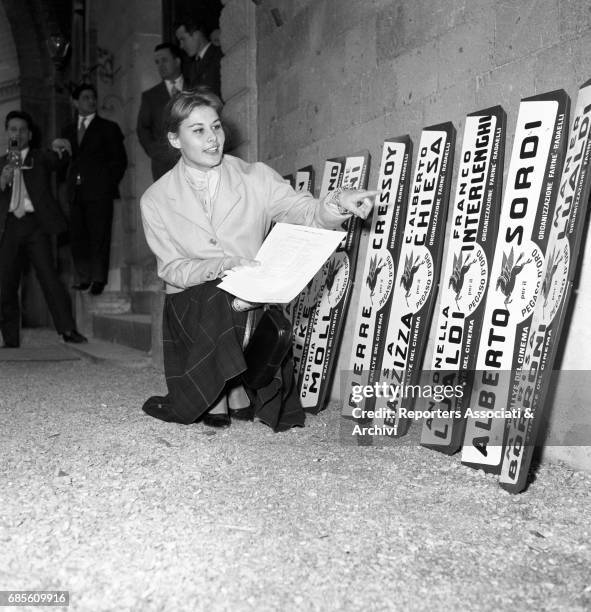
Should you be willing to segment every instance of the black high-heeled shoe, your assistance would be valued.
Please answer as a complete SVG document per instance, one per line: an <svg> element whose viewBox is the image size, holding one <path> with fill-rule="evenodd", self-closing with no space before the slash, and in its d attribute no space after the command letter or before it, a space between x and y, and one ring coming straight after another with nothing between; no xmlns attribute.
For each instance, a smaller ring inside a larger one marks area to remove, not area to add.
<svg viewBox="0 0 591 612"><path fill-rule="evenodd" d="M225 428L231 426L231 420L229 414L214 414L206 413L202 418L203 424L211 427L220 428Z"/></svg>
<svg viewBox="0 0 591 612"><path fill-rule="evenodd" d="M244 408L234 409L230 408L229 411L232 419L244 421L254 421L254 406L250 405Z"/></svg>

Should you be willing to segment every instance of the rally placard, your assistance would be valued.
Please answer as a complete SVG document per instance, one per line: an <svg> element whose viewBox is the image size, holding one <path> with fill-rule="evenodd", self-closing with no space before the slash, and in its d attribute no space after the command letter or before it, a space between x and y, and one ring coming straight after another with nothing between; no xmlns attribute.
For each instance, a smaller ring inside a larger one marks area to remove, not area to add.
<svg viewBox="0 0 591 612"><path fill-rule="evenodd" d="M371 401L354 401L351 391L354 386L367 384L369 372L380 362L384 346L383 337L390 311L401 239L406 211L410 178L410 166L412 155L412 143L409 136L384 140L377 188L381 192L376 199L369 236L358 306L355 320L352 353L349 367L345 374L342 411L342 416L354 416L354 409L373 406Z"/></svg>
<svg viewBox="0 0 591 612"><path fill-rule="evenodd" d="M455 139L455 129L450 122L425 128L422 131L409 199L402 243L396 272L395 287L388 324L386 328L382 361L370 374L370 387L376 388L375 409L360 417L371 417L374 423L387 428L388 435L401 436L407 432L410 419L405 416L405 411L412 406L412 398L405 393L407 389L418 382L419 371L429 331L429 326L437 290L452 173Z"/></svg>
<svg viewBox="0 0 591 612"><path fill-rule="evenodd" d="M314 184L314 168L310 165L305 167L298 170L295 175L295 187L296 191L306 191L313 194Z"/></svg>
<svg viewBox="0 0 591 612"><path fill-rule="evenodd" d="M361 228L361 220L353 215L342 226L347 230L347 234L335 252L329 259L318 274L322 280L320 295L309 322L301 365L300 388L300 398L304 409L310 412L317 412L324 409L330 387L350 298L356 265ZM366 189L369 168L369 152L363 152L346 158L341 185L347 189Z"/></svg>
<svg viewBox="0 0 591 612"><path fill-rule="evenodd" d="M422 421L421 444L451 455L460 448L464 436L463 398L469 398L484 310L484 303L497 235L501 199L506 121L506 115L500 105L469 114L466 118L454 202L450 210L451 223L447 246L447 259L440 278L440 300L434 335L434 347L430 370L421 379L435 391L453 387L454 393L441 393L416 399L415 409L432 413ZM457 391L458 384L462 392Z"/></svg>
<svg viewBox="0 0 591 612"><path fill-rule="evenodd" d="M304 302L308 292L304 290L294 301L284 306L284 311L288 318L292 321L293 333L294 372L297 378L305 334L305 329L300 341L300 335L298 335L302 318L307 319L307 315L304 312L305 305ZM315 175L313 166L309 165L298 170L295 175L295 178L292 184L296 191L306 191L313 195L314 191L314 181Z"/></svg>
<svg viewBox="0 0 591 612"><path fill-rule="evenodd" d="M507 420L502 465L499 479L501 486L512 493L519 493L526 487L529 469L538 433L541 418L557 351L558 340L564 328L564 318L580 254L580 248L591 187L590 159L591 151L591 79L580 88L576 104L560 186L549 234L543 279L536 303L523 358L513 391L511 408L519 411L517 415Z"/></svg>
<svg viewBox="0 0 591 612"><path fill-rule="evenodd" d="M301 378L301 361L308 328L309 320L319 298L322 280L321 274L317 274L308 285L304 291L285 309L292 322L293 334L293 350L294 372L297 381ZM335 190L341 184L345 160L344 156L326 160L325 163L319 199L324 198L329 192ZM296 185L299 190L307 190L313 192L313 168L309 166L298 171L296 175L300 178Z"/></svg>
<svg viewBox="0 0 591 612"><path fill-rule="evenodd" d="M523 363L534 306L542 284L547 242L552 221L564 156L568 125L569 98L563 90L523 99L520 104L512 152L499 224L498 236L491 273L477 358L475 378L468 408L465 434L462 451L462 463L497 474L501 466L503 436L514 372Z"/></svg>

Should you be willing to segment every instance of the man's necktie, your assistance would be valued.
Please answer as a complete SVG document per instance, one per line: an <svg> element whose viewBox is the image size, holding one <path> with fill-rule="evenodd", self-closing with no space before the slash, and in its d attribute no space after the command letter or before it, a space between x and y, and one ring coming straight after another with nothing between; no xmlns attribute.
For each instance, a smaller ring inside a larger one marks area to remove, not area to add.
<svg viewBox="0 0 591 612"><path fill-rule="evenodd" d="M179 90L173 82L171 89L170 90L170 96L173 97L179 93Z"/></svg>
<svg viewBox="0 0 591 612"><path fill-rule="evenodd" d="M20 168L15 168L13 176L12 190L9 211L13 213L18 218L25 216L25 193L23 181L22 172Z"/></svg>
<svg viewBox="0 0 591 612"><path fill-rule="evenodd" d="M86 120L82 119L80 122L78 129L77 136L77 140L78 144L80 144L84 136L86 129Z"/></svg>

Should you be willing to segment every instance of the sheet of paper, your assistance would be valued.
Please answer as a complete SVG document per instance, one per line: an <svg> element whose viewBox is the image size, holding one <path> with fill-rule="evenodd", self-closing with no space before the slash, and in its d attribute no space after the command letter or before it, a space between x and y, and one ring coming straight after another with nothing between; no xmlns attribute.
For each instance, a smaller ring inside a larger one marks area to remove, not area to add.
<svg viewBox="0 0 591 612"><path fill-rule="evenodd" d="M284 223L277 223L268 235L255 258L262 264L257 267L245 267L229 271L220 284L220 288L246 301L261 303L287 303L293 300L305 287L335 250L345 235L345 232L328 230Z"/></svg>

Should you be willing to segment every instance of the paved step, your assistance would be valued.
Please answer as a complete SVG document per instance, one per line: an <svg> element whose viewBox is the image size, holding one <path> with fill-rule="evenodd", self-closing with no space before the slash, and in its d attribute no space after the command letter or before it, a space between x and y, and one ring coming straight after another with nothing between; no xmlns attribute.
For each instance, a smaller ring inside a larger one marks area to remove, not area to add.
<svg viewBox="0 0 591 612"><path fill-rule="evenodd" d="M77 354L87 358L95 362L111 362L126 367L146 367L152 365L152 360L149 353L111 342L96 338L88 337L88 343L78 344L69 344L68 349Z"/></svg>
<svg viewBox="0 0 591 612"><path fill-rule="evenodd" d="M118 314L94 313L92 317L92 336L97 339L104 340L147 352L151 350L151 314L146 314L128 313Z"/></svg>
<svg viewBox="0 0 591 612"><path fill-rule="evenodd" d="M139 314L151 314L153 307L153 302L157 292L151 291L131 291L131 312Z"/></svg>
<svg viewBox="0 0 591 612"><path fill-rule="evenodd" d="M11 361L61 361L78 360L79 356L75 352L68 350L67 345L60 345L57 340L46 346L28 346L23 344L20 348L3 348L0 352L0 362Z"/></svg>
<svg viewBox="0 0 591 612"><path fill-rule="evenodd" d="M76 305L78 309L87 313L98 314L119 314L131 312L131 299L129 293L125 292L117 292L107 291L97 296L92 295L88 292L75 291Z"/></svg>

